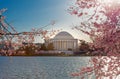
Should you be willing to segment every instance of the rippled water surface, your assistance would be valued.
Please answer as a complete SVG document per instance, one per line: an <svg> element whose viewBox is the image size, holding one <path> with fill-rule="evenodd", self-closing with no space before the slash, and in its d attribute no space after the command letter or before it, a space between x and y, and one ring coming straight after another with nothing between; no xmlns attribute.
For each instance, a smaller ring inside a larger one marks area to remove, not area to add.
<svg viewBox="0 0 120 79"><path fill-rule="evenodd" d="M78 72L80 68L80 67L85 66L88 62L89 57L0 57L0 79L80 79L80 77L72 77L70 74L74 72Z"/></svg>

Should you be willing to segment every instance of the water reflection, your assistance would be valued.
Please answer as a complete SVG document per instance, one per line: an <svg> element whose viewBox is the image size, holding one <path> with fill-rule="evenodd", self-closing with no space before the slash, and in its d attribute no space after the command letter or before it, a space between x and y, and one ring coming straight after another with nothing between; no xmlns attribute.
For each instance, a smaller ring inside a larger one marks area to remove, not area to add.
<svg viewBox="0 0 120 79"><path fill-rule="evenodd" d="M88 61L89 57L14 57L10 58L8 57L0 57L0 75L1 79L80 79L80 77L72 77L70 74L70 73L79 71L79 68L86 65Z"/></svg>

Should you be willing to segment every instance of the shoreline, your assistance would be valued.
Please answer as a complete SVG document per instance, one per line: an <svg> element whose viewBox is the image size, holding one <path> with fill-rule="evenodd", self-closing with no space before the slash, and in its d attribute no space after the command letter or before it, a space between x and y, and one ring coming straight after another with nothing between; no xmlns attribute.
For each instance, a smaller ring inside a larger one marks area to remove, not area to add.
<svg viewBox="0 0 120 79"><path fill-rule="evenodd" d="M20 56L0 56L1 57L96 57L94 56L73 56L75 55L71 56L44 56L46 55L42 56L24 56L26 55L22 56L18 55Z"/></svg>

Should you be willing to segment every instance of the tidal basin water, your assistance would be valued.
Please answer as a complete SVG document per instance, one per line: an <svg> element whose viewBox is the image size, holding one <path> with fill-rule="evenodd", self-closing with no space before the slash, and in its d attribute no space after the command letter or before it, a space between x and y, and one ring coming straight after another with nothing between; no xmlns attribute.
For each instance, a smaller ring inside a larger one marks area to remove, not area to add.
<svg viewBox="0 0 120 79"><path fill-rule="evenodd" d="M80 77L74 77L70 75L72 74L70 73L77 72L81 69L79 68L85 66L88 64L89 58L90 57L0 57L0 79L80 79ZM89 79L88 77L87 79Z"/></svg>

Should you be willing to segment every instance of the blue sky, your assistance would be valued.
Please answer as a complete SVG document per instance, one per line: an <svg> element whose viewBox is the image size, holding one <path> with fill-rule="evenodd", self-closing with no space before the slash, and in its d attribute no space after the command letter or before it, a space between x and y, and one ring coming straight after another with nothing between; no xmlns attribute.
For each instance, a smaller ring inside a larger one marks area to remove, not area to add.
<svg viewBox="0 0 120 79"><path fill-rule="evenodd" d="M59 29L63 29L64 31L68 31L70 33L76 38L82 39L86 39L87 38L84 34L80 33L75 33L75 31L71 30L72 25L74 25L79 24L79 23L81 19L75 16L70 15L67 11L68 7L72 4L72 2L76 0L0 0L0 9L5 8L9 9L2 15L5 15L6 16L6 20L15 27L15 28L18 32L23 31L29 31L30 29L36 27L34 28L39 28L43 26L48 24L49 23L53 20L56 20L57 23L53 26L49 26L46 28L44 29L52 29L50 28Z"/></svg>
<svg viewBox="0 0 120 79"><path fill-rule="evenodd" d="M60 9L61 11L60 7L61 8L60 6L63 6L66 0L47 0L49 1L43 0L1 0L0 3L0 8L6 8L9 10L5 12L4 15L5 15L7 20L9 21L7 22L12 22L12 23L16 29L23 30L25 26L27 28L24 30L29 29L32 27L39 27L43 25L45 25L51 21L52 20L56 19L60 19L60 18L62 15ZM63 12L65 10L64 8Z"/></svg>

